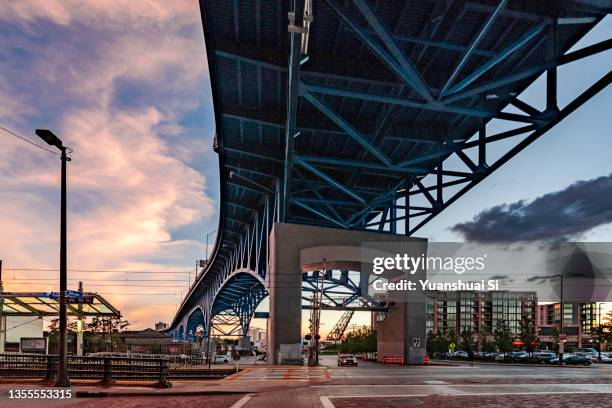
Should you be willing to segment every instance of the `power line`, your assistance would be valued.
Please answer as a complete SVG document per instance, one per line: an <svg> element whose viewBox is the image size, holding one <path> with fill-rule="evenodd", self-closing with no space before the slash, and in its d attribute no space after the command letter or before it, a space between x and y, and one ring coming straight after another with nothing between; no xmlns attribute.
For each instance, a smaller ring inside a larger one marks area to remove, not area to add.
<svg viewBox="0 0 612 408"><path fill-rule="evenodd" d="M183 296L182 294L174 293L125 293L103 292L98 292L98 294L103 295L115 295L120 296L118 295L133 296Z"/></svg>
<svg viewBox="0 0 612 408"><path fill-rule="evenodd" d="M186 282L186 279L87 279L85 282L121 282ZM17 278L8 278L3 281L6 283L14 282L31 281L40 282L47 281L56 282L58 279L48 278L49 279L41 278ZM69 281L83 281L82 279L74 278L68 278Z"/></svg>
<svg viewBox="0 0 612 408"><path fill-rule="evenodd" d="M76 269L67 269L68 272L95 273L126 273L149 274L177 274L181 273L184 274L193 273L193 269L188 271L140 271L118 270L98 270ZM29 268L4 268L4 270L11 271L20 271L43 272L59 272L59 269L51 269Z"/></svg>
<svg viewBox="0 0 612 408"><path fill-rule="evenodd" d="M100 287L152 287L165 288L163 287L170 288L185 288L185 285L147 285L139 284L135 285L115 284L104 284L94 283L87 286ZM46 284L43 282L29 282L32 283L37 283L41 285ZM13 281L11 280L7 281L3 282L5 283L10 283Z"/></svg>
<svg viewBox="0 0 612 408"><path fill-rule="evenodd" d="M15 133L1 126L0 125L0 130L2 130L7 133L19 139L39 148L53 154L57 156L61 155L56 152L46 148L45 147L31 141L26 138Z"/></svg>
<svg viewBox="0 0 612 408"><path fill-rule="evenodd" d="M40 319L37 317L32 320L27 321L22 323L15 326L10 327L6 329L7 333L9 331L25 325L33 322Z"/></svg>

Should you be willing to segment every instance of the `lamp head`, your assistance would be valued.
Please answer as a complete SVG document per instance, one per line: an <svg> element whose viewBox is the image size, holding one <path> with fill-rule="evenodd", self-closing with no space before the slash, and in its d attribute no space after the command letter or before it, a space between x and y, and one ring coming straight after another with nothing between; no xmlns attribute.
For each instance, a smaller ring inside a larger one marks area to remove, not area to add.
<svg viewBox="0 0 612 408"><path fill-rule="evenodd" d="M52 146L56 146L57 148L62 149L63 148L63 144L62 142L54 133L47 129L36 129L35 133L38 136L48 144Z"/></svg>

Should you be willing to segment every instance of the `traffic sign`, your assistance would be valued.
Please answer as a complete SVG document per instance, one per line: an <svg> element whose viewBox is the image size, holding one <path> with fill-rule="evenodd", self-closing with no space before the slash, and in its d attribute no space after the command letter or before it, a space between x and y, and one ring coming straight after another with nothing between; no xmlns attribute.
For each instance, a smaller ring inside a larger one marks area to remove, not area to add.
<svg viewBox="0 0 612 408"><path fill-rule="evenodd" d="M449 347L449 351L453 352L455 351L457 346L456 345L455 343L450 343L448 347Z"/></svg>
<svg viewBox="0 0 612 408"><path fill-rule="evenodd" d="M69 304L93 304L94 300L94 296L74 297L70 297L66 296L66 302Z"/></svg>

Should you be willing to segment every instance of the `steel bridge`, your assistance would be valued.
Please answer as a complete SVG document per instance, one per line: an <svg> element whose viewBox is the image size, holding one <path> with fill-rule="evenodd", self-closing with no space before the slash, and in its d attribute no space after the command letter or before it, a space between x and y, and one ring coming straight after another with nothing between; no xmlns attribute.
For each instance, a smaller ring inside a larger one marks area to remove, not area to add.
<svg viewBox="0 0 612 408"><path fill-rule="evenodd" d="M611 11L611 2L594 0L492 0L488 1L416 0L200 0L216 123L214 150L219 154L220 192L220 218L214 251L185 297L168 331L176 339L191 338L200 324L208 334L214 328L226 334L245 335L254 310L267 293L266 281L269 257L269 236L273 223L296 223L357 230L370 229L410 235L610 84L612 73L593 79L590 87L563 106L558 103L557 68L611 49L611 39L577 49L571 47ZM325 307L339 310L382 307L364 296L347 271L328 271L325 279L346 295L327 296ZM520 97L522 92L539 77L544 76L546 106L538 106ZM506 146L502 154L490 154L494 144ZM308 287L309 274L303 276Z"/></svg>

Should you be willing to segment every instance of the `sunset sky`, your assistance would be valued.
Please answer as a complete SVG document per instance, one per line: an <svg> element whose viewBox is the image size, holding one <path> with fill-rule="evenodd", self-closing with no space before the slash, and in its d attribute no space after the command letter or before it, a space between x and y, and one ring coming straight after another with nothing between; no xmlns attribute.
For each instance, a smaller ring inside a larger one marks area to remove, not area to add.
<svg viewBox="0 0 612 408"><path fill-rule="evenodd" d="M74 150L69 167L69 270L71 288L83 279L86 290L99 292L119 308L136 329L151 327L156 320L170 321L194 271L196 259L205 258L205 236L217 226L218 180L217 156L212 150L214 123L203 34L197 1L64 0L0 1L0 125L37 143L34 128L50 128ZM545 228L568 224L557 232L565 238L596 241L612 241L612 215L604 203L612 203L612 116L612 88L608 88L435 219L417 234L439 242L481 237L479 225L495 214L537 224L541 209L560 215ZM59 158L0 130L0 258L4 263L4 290L55 290L59 273L45 270L58 268L59 226ZM560 70L562 104L610 70L611 50ZM583 46L612 37L612 19L610 15L579 44ZM578 182L586 202L601 201L603 208L580 205L572 216L563 211L575 204L570 186ZM526 99L536 105L543 103L541 79L526 92ZM323 331L329 330L338 315L329 314ZM365 314L356 321L367 322ZM516 232L528 237L529 231Z"/></svg>

